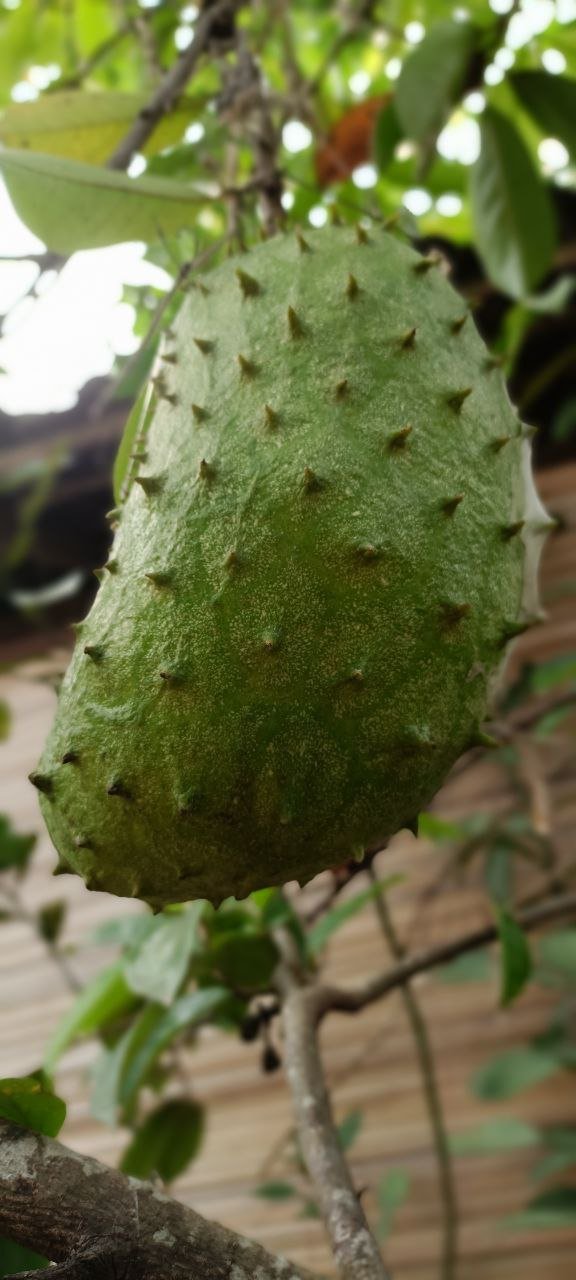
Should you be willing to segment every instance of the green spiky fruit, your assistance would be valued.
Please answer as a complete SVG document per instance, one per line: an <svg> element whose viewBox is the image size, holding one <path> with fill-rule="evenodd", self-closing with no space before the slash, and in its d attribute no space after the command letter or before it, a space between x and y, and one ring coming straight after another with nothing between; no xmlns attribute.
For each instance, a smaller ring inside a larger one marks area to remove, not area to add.
<svg viewBox="0 0 576 1280"><path fill-rule="evenodd" d="M525 433L506 395L503 379L437 262L419 256L391 233L335 228L303 236L281 235L217 269L188 294L151 390L125 481L112 554L62 688L59 710L36 779L46 820L64 865L83 874L89 886L162 903L199 897L241 896L259 886L309 877L376 844L411 820L432 797L460 752L477 741L490 687L508 640L525 626L534 610L535 560L547 520L532 487Z"/></svg>

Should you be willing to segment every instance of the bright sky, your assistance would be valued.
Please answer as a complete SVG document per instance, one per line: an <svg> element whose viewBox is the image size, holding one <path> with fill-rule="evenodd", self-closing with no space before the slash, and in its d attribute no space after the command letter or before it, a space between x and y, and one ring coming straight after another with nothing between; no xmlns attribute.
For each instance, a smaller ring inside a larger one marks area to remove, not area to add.
<svg viewBox="0 0 576 1280"><path fill-rule="evenodd" d="M115 354L131 354L139 344L132 334L133 309L120 301L123 284L169 286L170 280L164 272L143 260L143 244L125 244L75 255L57 279L44 279L42 296L13 309L0 346L0 409L13 414L62 410L73 406L78 391L90 378L109 373ZM562 23L576 17L576 0L524 0L520 11L511 20L506 43L486 75L487 83L496 83L514 59L514 51L547 27L555 14ZM476 159L479 143L477 116L484 107L484 95L478 93L471 95L440 135L438 150L445 156L469 165ZM16 255L44 248L18 218L0 181L0 255ZM36 270L30 263L0 263L0 315L28 289ZM566 166L568 158L558 139L543 140L540 158L545 169L552 173ZM291 121L284 129L284 146L295 153L312 144L311 132L299 121ZM405 193L404 202L416 216L425 213L433 204L428 191L416 187ZM372 165L363 165L353 176L360 191L374 186L378 175ZM459 212L460 198L448 193L437 201L437 211L448 218ZM370 92L370 76L361 70L351 77L350 90L355 96ZM563 55L549 48L541 59L549 72L559 74L564 68ZM408 43L417 44L425 32L420 23L411 23L405 32ZM308 214L312 224L319 227L327 220L327 208L318 204ZM506 13L512 6L512 0L488 0L495 13ZM400 73L400 60L397 67L385 66L390 78ZM196 11L191 5L186 19L191 21ZM140 4L153 4L156 0L140 0ZM286 207L292 197L287 192Z"/></svg>

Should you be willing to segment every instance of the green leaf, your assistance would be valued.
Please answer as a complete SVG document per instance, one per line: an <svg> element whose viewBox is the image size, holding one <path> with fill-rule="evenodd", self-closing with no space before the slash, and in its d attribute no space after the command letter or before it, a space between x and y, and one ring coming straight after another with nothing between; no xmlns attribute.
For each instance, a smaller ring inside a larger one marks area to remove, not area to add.
<svg viewBox="0 0 576 1280"><path fill-rule="evenodd" d="M576 1223L576 1187L570 1186L560 1186L543 1193L531 1201L525 1209L505 1220L505 1225L513 1229L528 1230L535 1230L551 1227L573 1227Z"/></svg>
<svg viewBox="0 0 576 1280"><path fill-rule="evenodd" d="M14 832L7 816L0 814L0 872L11 868L23 870L28 861L36 842L36 835L19 835Z"/></svg>
<svg viewBox="0 0 576 1280"><path fill-rule="evenodd" d="M39 932L41 937L48 942L55 942L59 936L65 920L67 907L67 903L63 900L57 900L43 906L38 913L37 918Z"/></svg>
<svg viewBox="0 0 576 1280"><path fill-rule="evenodd" d="M558 930L541 939L538 945L538 963L545 972L537 975L540 979L550 976L561 977L567 979L569 983L576 981L576 928L571 929Z"/></svg>
<svg viewBox="0 0 576 1280"><path fill-rule="evenodd" d="M308 949L310 954L317 955L326 945L332 934L364 908L366 904L402 881L403 877L396 874L386 878L330 909L310 928L308 935Z"/></svg>
<svg viewBox="0 0 576 1280"><path fill-rule="evenodd" d="M378 115L374 131L373 141L374 161L380 173L384 172L393 159L396 146L403 137L403 133L393 101L390 101Z"/></svg>
<svg viewBox="0 0 576 1280"><path fill-rule="evenodd" d="M556 235L553 210L548 192L520 135L509 119L493 108L487 108L481 120L482 145L479 159L473 167L471 177L472 210L479 253L492 280L505 292L515 297L523 297L532 292L549 268L556 241Z"/></svg>
<svg viewBox="0 0 576 1280"><path fill-rule="evenodd" d="M475 1073L472 1080L473 1089L476 1096L488 1101L495 1101L511 1097L523 1089L534 1086L556 1073L559 1068L558 1060L553 1055L533 1046L514 1048L496 1056Z"/></svg>
<svg viewBox="0 0 576 1280"><path fill-rule="evenodd" d="M410 1186L410 1179L408 1174L401 1169L391 1170L380 1180L377 1190L377 1199L379 1214L376 1230L379 1240L387 1238L391 1231L395 1214L406 1199Z"/></svg>
<svg viewBox="0 0 576 1280"><path fill-rule="evenodd" d="M361 1129L363 1121L363 1116L361 1110L354 1110L347 1114L337 1127L337 1133L340 1146L343 1151L347 1151L354 1143Z"/></svg>
<svg viewBox="0 0 576 1280"><path fill-rule="evenodd" d="M104 970L83 989L58 1027L49 1045L45 1059L45 1068L52 1072L58 1060L71 1041L78 1037L92 1034L132 1008L135 1003L134 996L125 979L122 965L118 963Z"/></svg>
<svg viewBox="0 0 576 1280"><path fill-rule="evenodd" d="M542 1141L548 1152L534 1168L531 1175L534 1180L538 1181L563 1172L569 1168L576 1167L576 1127L555 1127L543 1131L541 1137Z"/></svg>
<svg viewBox="0 0 576 1280"><path fill-rule="evenodd" d="M434 25L424 39L405 60L397 85L395 100L399 122L407 137L422 143L441 129L452 105L456 102L464 84L468 67L478 39L478 33L472 25L466 22L455 22L447 20Z"/></svg>
<svg viewBox="0 0 576 1280"><path fill-rule="evenodd" d="M139 1077L135 1088L130 1090L124 1085L134 1063L142 1053L146 1054L148 1044L164 1014L162 1006L148 1003L115 1043L104 1048L95 1063L91 1073L92 1079L91 1110L93 1115L104 1123L111 1125L117 1124L120 1114L126 1119L130 1119L130 1111L137 1089L144 1080L146 1071ZM154 1060L152 1055L150 1065Z"/></svg>
<svg viewBox="0 0 576 1280"><path fill-rule="evenodd" d="M283 1201L293 1197L296 1193L295 1187L291 1184L285 1181L276 1180L264 1183L255 1188L254 1194L263 1199L274 1201Z"/></svg>
<svg viewBox="0 0 576 1280"><path fill-rule="evenodd" d="M144 178L135 180L121 173L62 158L24 151L0 151L0 168L16 211L31 231L43 241L49 250L66 254L126 241L153 242L192 225L199 197L189 186L168 180Z"/></svg>
<svg viewBox="0 0 576 1280"><path fill-rule="evenodd" d="M576 79L563 76L551 75L543 71L533 70L514 72L507 78L521 104L547 136L556 138L563 142L571 155L572 159L576 159Z"/></svg>
<svg viewBox="0 0 576 1280"><path fill-rule="evenodd" d="M100 91L63 90L42 95L37 101L9 105L0 119L0 142L7 147L64 157L96 165L105 163L147 102L149 95ZM202 104L198 99L180 100L179 106L161 120L145 150L159 151L178 141Z"/></svg>
<svg viewBox="0 0 576 1280"><path fill-rule="evenodd" d="M150 381L141 391L128 417L116 456L113 469L113 484L114 500L118 504L125 500L129 491L130 483L129 471L134 443L137 436L145 437L153 417L158 398L153 385Z"/></svg>
<svg viewBox="0 0 576 1280"><path fill-rule="evenodd" d="M0 700L0 741L4 741L9 736L11 721L11 715L9 706L4 700Z"/></svg>
<svg viewBox="0 0 576 1280"><path fill-rule="evenodd" d="M117 945L129 951L135 948L139 948L145 939L155 928L157 924L157 919L148 913L146 914L132 915L105 921L94 929L88 938L89 943L96 945Z"/></svg>
<svg viewBox="0 0 576 1280"><path fill-rule="evenodd" d="M128 1106L157 1057L174 1037L184 1031L190 1032L216 1015L228 1001L229 994L224 987L207 987L181 997L166 1011L160 1011L162 1016L157 1018L131 1058L129 1065L125 1060L120 1093L120 1099L123 1106Z"/></svg>
<svg viewBox="0 0 576 1280"><path fill-rule="evenodd" d="M279 958L279 953L275 943L266 933L255 932L232 933L218 937L215 941L211 950L211 956L215 966L222 977L233 989L244 990L259 990L268 985Z"/></svg>
<svg viewBox="0 0 576 1280"><path fill-rule="evenodd" d="M528 941L523 931L514 918L503 909L498 909L497 916L501 953L501 986L500 1003L504 1007L510 1004L521 992L532 974L533 964Z"/></svg>
<svg viewBox="0 0 576 1280"><path fill-rule="evenodd" d="M133 992L165 1005L170 1004L187 975L191 959L199 944L199 923L205 908L205 903L201 900L191 904L177 914L158 917L156 929L146 938L137 954L126 965L124 971L126 980Z"/></svg>
<svg viewBox="0 0 576 1280"><path fill-rule="evenodd" d="M469 982L482 982L490 980L493 975L493 965L489 951L484 948L463 955L445 965L438 968L435 972L437 979L448 984L457 984Z"/></svg>
<svg viewBox="0 0 576 1280"><path fill-rule="evenodd" d="M30 1077L0 1079L0 1116L35 1132L54 1138L62 1127L66 1114L66 1105L63 1100L45 1089L36 1077Z"/></svg>
<svg viewBox="0 0 576 1280"><path fill-rule="evenodd" d="M442 818L434 814L426 813L421 813L418 818L418 830L419 838L435 841L455 841L460 840L467 835L465 828L460 824Z"/></svg>
<svg viewBox="0 0 576 1280"><path fill-rule="evenodd" d="M35 1269L45 1268L49 1266L48 1260L40 1256L32 1250L0 1236L0 1277L9 1276L13 1274Z"/></svg>
<svg viewBox="0 0 576 1280"><path fill-rule="evenodd" d="M450 1143L452 1150L459 1155L469 1155L498 1154L527 1148L540 1144L540 1131L526 1122L514 1117L500 1117L492 1119L452 1137Z"/></svg>
<svg viewBox="0 0 576 1280"><path fill-rule="evenodd" d="M202 1142L204 1128L204 1110L196 1101L172 1099L158 1106L140 1125L122 1158L120 1166L123 1173L147 1180L155 1173L167 1184L180 1175L198 1153Z"/></svg>

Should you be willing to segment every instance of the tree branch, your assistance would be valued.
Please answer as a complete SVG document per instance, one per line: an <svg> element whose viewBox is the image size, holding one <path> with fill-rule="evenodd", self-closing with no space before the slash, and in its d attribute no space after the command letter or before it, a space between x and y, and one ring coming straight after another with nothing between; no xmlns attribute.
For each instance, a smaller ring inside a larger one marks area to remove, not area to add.
<svg viewBox="0 0 576 1280"><path fill-rule="evenodd" d="M302 1153L316 1192L334 1255L343 1280L390 1280L377 1243L371 1232L338 1138L323 1070L317 1036L317 987L304 985L289 958L279 967L278 982L282 997L282 1017L284 1033L284 1059L293 1101L298 1135Z"/></svg>
<svg viewBox="0 0 576 1280"><path fill-rule="evenodd" d="M325 986L314 989L314 1010L317 1022L331 1010L355 1014L397 988L403 986L417 975L449 962L496 940L498 936L497 925L487 925L467 935L439 945L427 951L408 956L393 967L354 987L340 988ZM516 912L514 916L521 927L528 931L561 918L576 915L576 893L554 897Z"/></svg>
<svg viewBox="0 0 576 1280"><path fill-rule="evenodd" d="M400 993L412 1031L423 1084L423 1090L433 1139L437 1165L439 1186L443 1207L443 1226L441 1280L455 1280L457 1263L458 1221L459 1217L457 1195L450 1149L436 1072L436 1064L425 1018L412 986L408 981L401 989ZM377 894L374 900L374 906L382 931L392 955L398 961L402 961L406 953L398 935L384 894ZM373 865L369 865L368 874L373 883L378 884Z"/></svg>
<svg viewBox="0 0 576 1280"><path fill-rule="evenodd" d="M312 1274L218 1224L206 1221L197 1212L174 1200L149 1183L130 1178L94 1160L71 1151L59 1143L0 1119L0 1233L63 1264L52 1274L71 1280L195 1280L297 1280L313 1280Z"/></svg>
<svg viewBox="0 0 576 1280"><path fill-rule="evenodd" d="M194 36L191 42L168 71L147 104L139 113L131 128L119 144L108 161L107 168L123 170L127 168L135 153L142 149L160 121L174 106L184 89L199 59L209 48L213 40L221 38L221 29L232 19L243 0L219 0L219 2L205 7L196 21Z"/></svg>

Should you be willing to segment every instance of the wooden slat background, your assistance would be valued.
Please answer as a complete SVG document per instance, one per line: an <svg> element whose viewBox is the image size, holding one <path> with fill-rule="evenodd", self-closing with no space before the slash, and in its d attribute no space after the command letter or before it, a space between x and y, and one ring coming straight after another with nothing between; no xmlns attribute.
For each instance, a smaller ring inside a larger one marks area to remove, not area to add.
<svg viewBox="0 0 576 1280"><path fill-rule="evenodd" d="M375 1214L374 1186L387 1170L400 1167L409 1172L412 1188L386 1249L395 1280L437 1280L438 1202L436 1173L410 1034L397 995L352 1019L334 1014L324 1026L323 1045L338 1118L359 1107L364 1122L351 1156L358 1187L367 1187L365 1204ZM208 1030L184 1060L191 1087L209 1109L207 1136L200 1158L175 1187L176 1194L202 1211L327 1274L333 1270L320 1223L299 1218L291 1202L270 1205L253 1195L273 1146L291 1126L290 1104L282 1074L261 1076L256 1047ZM496 984L449 986L424 976L417 985L432 1031L446 1110L454 1134L490 1116L515 1115L537 1124L576 1123L575 1078L566 1073L497 1106L475 1101L469 1086L470 1073L495 1052L514 1045L544 1027L551 994L534 987L509 1011L498 1010ZM50 900L64 896L70 907L65 936L76 972L86 979L104 963L106 952L89 945L89 934L100 921L141 909L134 904L86 891L76 879L50 879L53 853L41 826L34 793L25 776L35 764L53 712L53 692L38 679L43 663L35 662L10 673L0 681L0 695L8 699L14 711L14 733L0 749L0 810L9 811L19 829L41 832L32 872L23 883L27 910ZM499 1219L519 1209L533 1191L528 1177L537 1153L530 1151L495 1157L458 1158L457 1170L462 1219L460 1280L573 1280L576 1275L576 1229L526 1234L503 1230ZM27 923L0 926L0 1076L16 1075L38 1067L49 1036L72 1000L67 985ZM407 883L394 889L391 904L411 943L419 946L462 931L487 916L481 885L449 883L440 896L423 903L422 891L439 872L439 851L403 834L383 858L380 871L408 870ZM562 585L576 577L576 465L542 474L539 487L550 508L561 516L565 527L548 542L542 579L550 619L517 648L518 657L550 655L576 649L574 598ZM62 1137L71 1147L114 1163L126 1142L126 1133L105 1128L90 1117L86 1074L97 1048L88 1041L72 1048L61 1063L57 1083L70 1108ZM387 962L382 939L371 908L345 926L331 948L327 966L335 979L361 978ZM576 813L575 769L568 737L560 737L542 750L540 764L550 789L555 840L569 857ZM511 802L502 772L485 760L445 787L434 808L445 817L477 810L494 813ZM274 1176L285 1176L281 1158L271 1169Z"/></svg>

